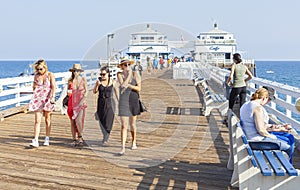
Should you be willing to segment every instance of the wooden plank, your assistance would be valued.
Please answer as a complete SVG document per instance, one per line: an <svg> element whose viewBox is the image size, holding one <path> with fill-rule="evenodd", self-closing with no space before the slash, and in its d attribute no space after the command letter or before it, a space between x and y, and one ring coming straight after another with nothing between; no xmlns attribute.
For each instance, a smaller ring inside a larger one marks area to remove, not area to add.
<svg viewBox="0 0 300 190"><path fill-rule="evenodd" d="M137 129L138 150L130 150L130 137L128 133L127 153L121 158L115 155L120 149L120 119L116 116L108 147L101 147L101 141L102 137L98 124L93 117L97 97L90 92L87 101L88 105L84 137L88 146L79 147L70 147L71 138L70 125L68 117L57 112L52 113L52 128L49 147L41 146L36 149L29 149L28 146L33 136L34 116L32 112L18 114L7 117L0 124L1 131L0 136L0 147L1 151L0 158L0 189L169 189L236 189L229 186L232 172L226 169L228 157L228 131L226 127L220 124L223 118L215 116L217 125L209 128L207 117L201 116L195 111L191 114L191 110L198 110L202 108L196 89L189 80L171 80L172 71L159 71L150 75L145 72L142 81L141 97L150 110L138 116ZM177 107L181 112L177 115L168 113L168 107L172 108ZM42 144L45 132L45 125L43 120L41 127L40 143ZM141 167L134 167L140 164L146 164L152 162L157 164ZM300 163L296 154L294 158L295 164ZM165 160L161 158L163 154L168 155ZM153 155L158 153L162 154L154 158ZM127 165L121 165L122 161L126 161ZM158 149L159 145L165 145Z"/></svg>
<svg viewBox="0 0 300 190"><path fill-rule="evenodd" d="M0 111L0 122L4 120L4 118L18 113L27 113L28 109L28 105L24 105L20 106L12 108L6 110Z"/></svg>

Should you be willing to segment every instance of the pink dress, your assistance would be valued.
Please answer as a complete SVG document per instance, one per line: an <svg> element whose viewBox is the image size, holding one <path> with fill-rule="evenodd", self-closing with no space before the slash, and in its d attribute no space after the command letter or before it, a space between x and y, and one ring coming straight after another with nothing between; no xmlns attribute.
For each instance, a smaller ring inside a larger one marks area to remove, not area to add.
<svg viewBox="0 0 300 190"><path fill-rule="evenodd" d="M73 85L72 94L72 100L73 114L72 119L76 119L79 113L83 110L82 123L82 127L84 123L85 112L85 108L86 110L87 106L85 102L80 104L80 103L84 97L85 92L84 83L85 79L83 77L79 84L79 85L77 89L75 85Z"/></svg>
<svg viewBox="0 0 300 190"><path fill-rule="evenodd" d="M50 104L51 88L50 78L47 71L46 76L46 78L44 82L38 80L38 77L35 78L36 87L33 93L33 95L30 101L29 106L29 110L32 111L53 111L54 109L54 104Z"/></svg>

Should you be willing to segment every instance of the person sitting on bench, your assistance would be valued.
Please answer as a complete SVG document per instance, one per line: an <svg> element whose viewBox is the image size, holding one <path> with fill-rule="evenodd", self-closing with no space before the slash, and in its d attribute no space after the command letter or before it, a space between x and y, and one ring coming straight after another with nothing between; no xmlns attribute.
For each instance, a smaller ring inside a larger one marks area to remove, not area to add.
<svg viewBox="0 0 300 190"><path fill-rule="evenodd" d="M293 142L286 142L289 138L293 140L293 134L288 133L292 126L286 124L284 125L275 125L269 124L269 116L263 106L269 103L274 97L274 93L269 95L269 91L265 88L260 88L251 96L250 100L243 105L240 110L240 119L242 128L248 140L253 141L258 141L265 142L263 141L272 142L278 144L280 149L285 151L288 155L292 164L292 157L294 150L294 146ZM272 134L274 132L281 132L277 133ZM285 137L286 139L282 138Z"/></svg>

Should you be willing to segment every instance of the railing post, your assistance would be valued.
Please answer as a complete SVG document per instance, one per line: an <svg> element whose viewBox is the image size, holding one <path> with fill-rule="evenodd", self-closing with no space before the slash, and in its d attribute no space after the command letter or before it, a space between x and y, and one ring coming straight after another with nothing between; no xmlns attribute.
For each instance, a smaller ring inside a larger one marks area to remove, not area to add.
<svg viewBox="0 0 300 190"><path fill-rule="evenodd" d="M16 106L17 107L21 105L20 102L20 83L17 83L16 86L17 91L16 96L17 101Z"/></svg>
<svg viewBox="0 0 300 190"><path fill-rule="evenodd" d="M286 102L290 104L292 103L292 99L290 95L286 95ZM286 113L287 117L291 117L291 110L287 109L286 108Z"/></svg>

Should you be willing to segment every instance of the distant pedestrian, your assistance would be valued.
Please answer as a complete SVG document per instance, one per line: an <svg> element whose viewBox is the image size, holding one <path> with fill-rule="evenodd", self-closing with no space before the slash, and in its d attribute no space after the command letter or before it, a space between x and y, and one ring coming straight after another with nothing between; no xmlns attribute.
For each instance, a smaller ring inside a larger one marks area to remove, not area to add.
<svg viewBox="0 0 300 190"><path fill-rule="evenodd" d="M51 128L51 113L54 109L55 99L55 91L56 87L54 74L50 72L49 73L47 65L45 60L39 59L34 65L35 72L33 86L33 94L31 99L29 103L29 110L34 111L35 115L34 134L34 138L30 144L30 146L35 147L39 147L39 139L41 119L44 113L45 118L46 130L46 134L44 144L45 146L49 146L49 140Z"/></svg>
<svg viewBox="0 0 300 190"><path fill-rule="evenodd" d="M153 65L149 56L147 56L146 61L148 74L151 74L153 67Z"/></svg>
<svg viewBox="0 0 300 190"><path fill-rule="evenodd" d="M171 66L172 62L172 58L170 56L167 61L168 67L168 69L170 69L172 65Z"/></svg>
<svg viewBox="0 0 300 190"><path fill-rule="evenodd" d="M137 117L140 113L139 100L139 93L141 89L141 79L137 72L131 70L130 66L132 62L128 59L124 59L120 61L119 67L123 70L117 74L118 80L120 84L120 89L119 110L119 114L121 121L121 150L119 154L122 155L125 153L125 145L127 137L127 131L128 125L130 126L131 136L132 137L131 142L131 149L137 149L136 136L136 121Z"/></svg>
<svg viewBox="0 0 300 190"><path fill-rule="evenodd" d="M81 69L81 64L74 64L73 67L68 71L72 72L72 75L68 82L69 82L69 89L71 92L69 91L69 95L68 108L67 112L70 119L71 125L71 131L73 140L72 144L73 146L78 145L83 145L83 136L82 138L83 133L85 114L87 106L86 99L88 92L86 79L79 74L85 70ZM77 136L76 138L76 134L77 132Z"/></svg>
<svg viewBox="0 0 300 190"><path fill-rule="evenodd" d="M158 61L156 57L154 57L153 60L153 69L156 70L158 69Z"/></svg>
<svg viewBox="0 0 300 190"><path fill-rule="evenodd" d="M160 68L162 71L164 67L164 60L161 56L159 60Z"/></svg>
<svg viewBox="0 0 300 190"><path fill-rule="evenodd" d="M230 94L229 101L229 109L233 109L234 104L237 97L238 95L240 99L240 107L245 103L246 99L246 82L252 79L253 77L252 73L249 70L242 62L241 55L237 53L236 52L233 56L233 62L234 62L231 67L231 71L230 75L227 80L226 84L231 87L232 87ZM249 76L245 79L244 77L246 73ZM233 80L233 83L230 81Z"/></svg>
<svg viewBox="0 0 300 190"><path fill-rule="evenodd" d="M110 76L109 66L105 66L100 69L100 76L96 82L96 83L93 89L94 94L98 93L97 108L97 117L103 136L102 144L104 145L108 143L109 138L113 125L115 113L115 106L116 104L113 99L113 95L115 95L118 102L119 98L119 94L118 87L115 80L113 80Z"/></svg>
<svg viewBox="0 0 300 190"><path fill-rule="evenodd" d="M179 59L177 56L173 59L174 65L176 65L178 63Z"/></svg>
<svg viewBox="0 0 300 190"><path fill-rule="evenodd" d="M143 68L140 64L140 61L136 61L136 65L133 66L133 71L137 71L142 78L142 74ZM150 68L152 67L151 65Z"/></svg>

